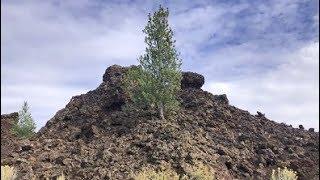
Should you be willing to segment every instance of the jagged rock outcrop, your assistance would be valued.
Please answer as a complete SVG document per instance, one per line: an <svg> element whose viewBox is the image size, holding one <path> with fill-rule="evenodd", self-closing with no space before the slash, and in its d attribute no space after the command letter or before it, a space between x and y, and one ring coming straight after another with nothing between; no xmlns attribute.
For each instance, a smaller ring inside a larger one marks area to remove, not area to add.
<svg viewBox="0 0 320 180"><path fill-rule="evenodd" d="M103 77L103 81L98 88L81 95L72 97L71 101L51 119L47 123L32 139L21 142L19 147L6 158L1 158L1 164L7 164L17 166L19 173L20 179L30 179L35 176L40 179L57 176L64 172L68 179L129 179L131 175L146 167L157 170L164 166L171 168L180 174L187 174L195 163L200 162L215 169L217 179L268 179L272 169L285 166L298 172L300 179L311 179L317 177L319 173L319 136L318 132L307 131L274 122L263 116L256 116L230 105L226 95L214 95L201 89L204 82L203 76L193 73L183 73L182 88L177 97L182 106L173 116L165 121L158 119L156 113L150 110L128 110L124 108L128 100L121 87L123 75L128 68L114 65L108 68Z"/></svg>
<svg viewBox="0 0 320 180"><path fill-rule="evenodd" d="M183 89L190 88L194 88L199 89L203 86L204 82L204 77L202 75L192 72L183 72L182 77L181 84L181 88Z"/></svg>
<svg viewBox="0 0 320 180"><path fill-rule="evenodd" d="M17 138L16 137L12 132L11 130L14 124L17 122L18 118L18 114L17 112L13 112L15 113L5 114L1 115L1 159L6 158L9 153L15 148L17 142Z"/></svg>

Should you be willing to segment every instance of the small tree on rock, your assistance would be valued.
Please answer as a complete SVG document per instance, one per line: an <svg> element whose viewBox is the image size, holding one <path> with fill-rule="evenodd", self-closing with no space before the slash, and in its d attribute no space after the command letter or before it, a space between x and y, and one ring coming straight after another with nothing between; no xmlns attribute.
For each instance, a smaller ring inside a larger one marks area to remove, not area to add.
<svg viewBox="0 0 320 180"><path fill-rule="evenodd" d="M175 48L173 37L173 33L168 23L169 10L160 6L159 10L155 12L152 16L149 13L148 23L143 31L146 35L145 42L147 45L145 54L139 58L140 66L137 68L133 68L126 74L126 87L134 103L139 106L147 106L153 108L157 108L161 119L164 119L166 114L170 113L179 106L176 96L177 92L180 90L182 74L181 73L181 61Z"/></svg>
<svg viewBox="0 0 320 180"><path fill-rule="evenodd" d="M28 138L34 135L36 127L35 123L29 111L29 107L26 101L25 101L23 105L21 110L19 112L18 120L16 124L14 124L13 129L12 128L14 134L21 138Z"/></svg>

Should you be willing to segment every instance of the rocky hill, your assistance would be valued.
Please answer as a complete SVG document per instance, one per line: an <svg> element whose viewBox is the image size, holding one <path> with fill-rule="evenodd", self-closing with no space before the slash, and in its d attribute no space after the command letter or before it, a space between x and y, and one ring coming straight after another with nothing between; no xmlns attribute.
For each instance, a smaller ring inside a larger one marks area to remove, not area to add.
<svg viewBox="0 0 320 180"><path fill-rule="evenodd" d="M12 129L14 123L16 123L18 119L18 114L19 113L15 112L10 114L5 114L1 115L1 159L5 158L12 150L13 149L15 148L17 140L16 136L12 133L11 129Z"/></svg>
<svg viewBox="0 0 320 180"><path fill-rule="evenodd" d="M108 68L103 76L103 81L98 88L87 93L72 97L71 101L51 119L47 123L33 138L19 142L19 147L15 149L6 157L1 157L1 164L15 165L18 169L21 179L30 179L34 176L40 179L57 176L64 172L68 179L129 179L132 174L144 168L157 169L168 167L180 174L187 174L195 163L200 162L213 168L218 179L268 179L272 169L285 166L298 172L299 179L317 179L319 172L319 133L295 128L269 120L262 114L252 115L248 112L237 108L229 104L226 95L214 95L201 89L204 82L204 76L195 73L183 72L182 89L178 96L182 108L174 114L172 118L165 121L158 119L155 112L147 110L131 110L125 108L129 101L121 86L123 75L129 68L114 65Z"/></svg>

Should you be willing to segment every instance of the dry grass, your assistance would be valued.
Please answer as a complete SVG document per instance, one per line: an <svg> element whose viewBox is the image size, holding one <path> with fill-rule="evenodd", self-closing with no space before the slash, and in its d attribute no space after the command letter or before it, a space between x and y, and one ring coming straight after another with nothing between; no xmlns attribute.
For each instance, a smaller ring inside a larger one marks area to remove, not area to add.
<svg viewBox="0 0 320 180"><path fill-rule="evenodd" d="M15 180L16 178L16 171L14 167L11 167L7 165L3 166L1 166L1 180Z"/></svg>
<svg viewBox="0 0 320 180"><path fill-rule="evenodd" d="M155 171L151 169L146 169L142 170L139 174L133 175L133 179L138 180L212 180L216 179L214 176L214 171L209 167L200 163L201 164L199 164L193 168L193 170L186 175L180 176L173 170L172 169L168 169L161 171ZM280 169L282 168L277 168L277 170L273 170L271 175L270 180L297 180L298 178L296 172L285 167L286 168ZM17 176L17 172L14 167L11 167L7 165L3 166L1 166L1 180L15 180ZM64 180L66 179L64 174L62 173L61 175L57 177L57 180Z"/></svg>
<svg viewBox="0 0 320 180"><path fill-rule="evenodd" d="M198 165L194 167L192 172L188 173L188 175L179 176L176 172L171 169L167 169L162 171L155 171L151 169L145 169L138 174L132 177L136 180L214 180L214 174L212 170L209 167L202 164L198 164Z"/></svg>
<svg viewBox="0 0 320 180"><path fill-rule="evenodd" d="M187 179L194 180L213 180L215 179L214 175L214 171L209 167L201 163L199 163L190 174L190 177Z"/></svg>
<svg viewBox="0 0 320 180"><path fill-rule="evenodd" d="M272 171L272 174L270 180L297 180L298 178L295 171L288 169L285 167L284 169L278 168L277 171L275 170Z"/></svg>
<svg viewBox="0 0 320 180"><path fill-rule="evenodd" d="M57 179L58 180L65 180L65 177L63 173L61 174L63 175L58 176Z"/></svg>
<svg viewBox="0 0 320 180"><path fill-rule="evenodd" d="M152 170L148 169L145 169L138 174L133 176L134 179L137 180L179 180L179 176L176 172L171 170L157 171Z"/></svg>
<svg viewBox="0 0 320 180"><path fill-rule="evenodd" d="M1 166L1 180L16 180L17 176L17 172L14 167L11 167L7 165L3 166ZM61 174L63 175L58 176L56 180L65 180L65 177L63 173ZM37 178L31 178L34 180ZM46 179L49 180L49 178Z"/></svg>
<svg viewBox="0 0 320 180"><path fill-rule="evenodd" d="M56 180L65 180L65 177L63 173L61 175L56 178ZM50 180L50 178L46 178L46 180ZM32 180L37 180L35 178Z"/></svg>

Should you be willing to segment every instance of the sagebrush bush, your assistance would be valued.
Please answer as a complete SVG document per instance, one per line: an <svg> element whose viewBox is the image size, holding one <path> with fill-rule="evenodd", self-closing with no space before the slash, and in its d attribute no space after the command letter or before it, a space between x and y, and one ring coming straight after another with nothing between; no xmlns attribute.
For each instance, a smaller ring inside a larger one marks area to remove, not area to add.
<svg viewBox="0 0 320 180"><path fill-rule="evenodd" d="M134 179L137 180L179 180L179 176L176 172L171 170L157 171L152 170L148 169L145 169L138 174L133 176Z"/></svg>
<svg viewBox="0 0 320 180"><path fill-rule="evenodd" d="M149 169L145 169L138 174L132 177L136 180L214 180L214 173L209 167L202 164L198 164L198 165L194 167L192 171L185 175L181 176L179 176L176 172L171 169L167 169L162 171L156 171Z"/></svg>
<svg viewBox="0 0 320 180"><path fill-rule="evenodd" d="M16 171L14 167L11 167L7 165L3 166L1 166L1 180L15 180L16 178Z"/></svg>
<svg viewBox="0 0 320 180"><path fill-rule="evenodd" d="M272 172L270 180L297 180L298 178L296 172L292 170L288 169L286 167L282 169L280 168L278 168L276 172L276 170L272 170Z"/></svg>
<svg viewBox="0 0 320 180"><path fill-rule="evenodd" d="M58 176L57 179L58 180L65 180L65 177L63 173L61 174L63 175Z"/></svg>
<svg viewBox="0 0 320 180"><path fill-rule="evenodd" d="M202 164L198 164L190 174L188 179L193 180L214 180L214 178L215 180L214 173L209 167L204 165L201 163Z"/></svg>
<svg viewBox="0 0 320 180"><path fill-rule="evenodd" d="M6 165L5 166L1 166L1 180L16 180L17 176L17 172L14 167L13 167ZM65 180L65 177L63 173L59 176L58 176L56 180ZM32 180L36 180L36 178L32 178ZM46 178L46 180L49 180L49 178Z"/></svg>

